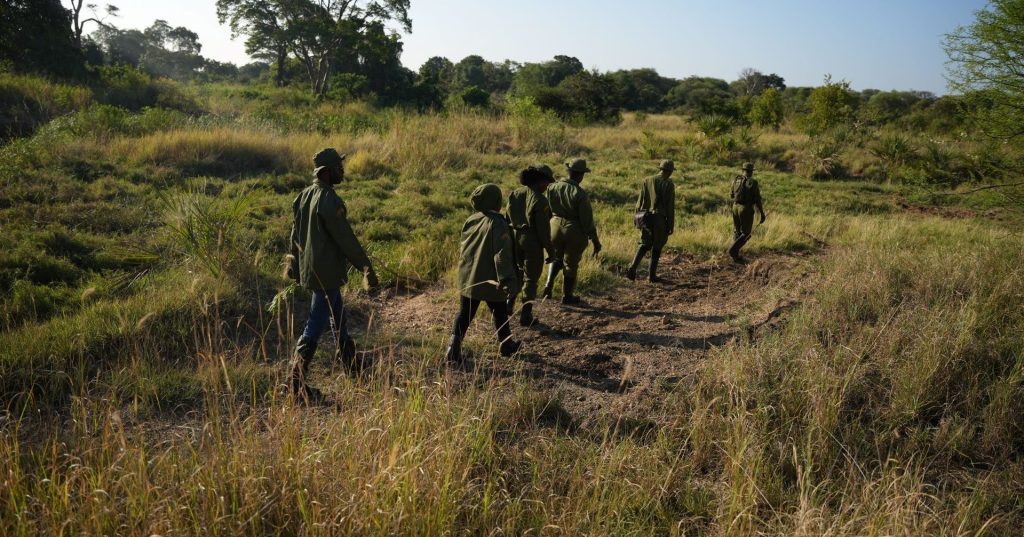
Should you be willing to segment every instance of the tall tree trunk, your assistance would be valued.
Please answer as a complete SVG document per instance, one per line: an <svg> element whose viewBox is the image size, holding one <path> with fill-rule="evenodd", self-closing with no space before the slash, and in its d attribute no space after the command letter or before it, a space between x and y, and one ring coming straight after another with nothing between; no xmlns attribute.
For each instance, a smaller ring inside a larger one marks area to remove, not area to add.
<svg viewBox="0 0 1024 537"><path fill-rule="evenodd" d="M285 64L287 57L287 50L284 43L279 43L277 46L277 62L276 85L279 87L283 87L285 83Z"/></svg>

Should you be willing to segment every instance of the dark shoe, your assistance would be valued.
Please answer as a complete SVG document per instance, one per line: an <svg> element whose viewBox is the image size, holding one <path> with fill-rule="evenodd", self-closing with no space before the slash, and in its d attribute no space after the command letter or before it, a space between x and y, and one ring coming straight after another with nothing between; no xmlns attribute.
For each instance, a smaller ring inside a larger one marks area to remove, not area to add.
<svg viewBox="0 0 1024 537"><path fill-rule="evenodd" d="M292 394L295 399L295 401L306 406L318 406L326 403L326 398L321 391L302 382L297 379L293 379L291 387Z"/></svg>
<svg viewBox="0 0 1024 537"><path fill-rule="evenodd" d="M642 244L638 249L629 267L626 272L626 277L631 280L635 281L637 270L644 257L649 250L650 249Z"/></svg>
<svg viewBox="0 0 1024 537"><path fill-rule="evenodd" d="M521 342L511 339L507 339L500 343L499 350L501 356L506 357L510 357L517 353L521 348Z"/></svg>
<svg viewBox="0 0 1024 537"><path fill-rule="evenodd" d="M536 322L536 318L532 315L533 303L525 303L522 308L519 321L521 326L526 327L532 326Z"/></svg>
<svg viewBox="0 0 1024 537"><path fill-rule="evenodd" d="M652 283L657 283L661 281L657 275L658 267L660 259L661 251L657 249L652 251L649 267L648 280Z"/></svg>
<svg viewBox="0 0 1024 537"><path fill-rule="evenodd" d="M564 279L564 284L562 304L569 305L573 305L581 303L579 297L575 296L575 288L577 283L576 276L570 276L566 275Z"/></svg>
<svg viewBox="0 0 1024 537"><path fill-rule="evenodd" d="M450 363L462 363L463 360L461 348L461 341L457 336L453 335L449 341L445 356L446 361Z"/></svg>

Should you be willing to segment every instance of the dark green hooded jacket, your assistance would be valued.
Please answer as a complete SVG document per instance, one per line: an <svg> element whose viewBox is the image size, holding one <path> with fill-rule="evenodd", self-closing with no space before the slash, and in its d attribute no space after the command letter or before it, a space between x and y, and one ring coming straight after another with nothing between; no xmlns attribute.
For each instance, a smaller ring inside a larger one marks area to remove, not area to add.
<svg viewBox="0 0 1024 537"><path fill-rule="evenodd" d="M514 246L509 226L499 212L502 204L502 192L496 184L484 184L475 189L471 198L473 208L477 211L466 220L461 235L458 287L462 296L489 302L504 301L517 294L519 285L514 258Z"/></svg>
<svg viewBox="0 0 1024 537"><path fill-rule="evenodd" d="M291 250L298 268L299 283L309 290L325 290L338 288L347 282L349 263L362 271L371 267L371 262L355 235L347 219L347 208L332 186L318 180L298 195L293 204L294 221L291 233Z"/></svg>

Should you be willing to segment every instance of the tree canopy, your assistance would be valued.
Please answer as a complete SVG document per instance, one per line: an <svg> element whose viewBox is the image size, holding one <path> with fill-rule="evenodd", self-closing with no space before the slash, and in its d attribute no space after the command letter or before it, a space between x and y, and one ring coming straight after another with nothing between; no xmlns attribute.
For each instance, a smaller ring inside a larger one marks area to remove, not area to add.
<svg viewBox="0 0 1024 537"><path fill-rule="evenodd" d="M977 12L975 22L946 36L945 48L949 58L949 86L955 91L962 93L973 107L978 123L984 131L995 137L1012 138L1024 135L1024 0L991 0L986 8Z"/></svg>

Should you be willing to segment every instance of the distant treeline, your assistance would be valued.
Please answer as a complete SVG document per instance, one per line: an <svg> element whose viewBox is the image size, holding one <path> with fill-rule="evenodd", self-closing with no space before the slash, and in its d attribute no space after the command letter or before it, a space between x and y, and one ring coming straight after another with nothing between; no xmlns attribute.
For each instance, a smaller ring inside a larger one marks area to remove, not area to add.
<svg viewBox="0 0 1024 537"><path fill-rule="evenodd" d="M184 27L173 27L159 19L146 29L120 29L110 22L117 14L117 7L107 6L105 14L83 12L96 6L72 0L67 8L58 0L12 0L0 15L0 69L16 73L42 73L58 79L93 82L133 76L126 68L151 76L181 81L249 83L304 86L320 98L337 101L367 101L380 106L402 106L424 110L454 106L501 107L509 97L524 98L572 123L617 122L622 111L684 114L694 118L709 117L736 124L776 128L790 120L809 133L823 132L838 124L892 125L920 131L950 133L965 129L963 108L979 106L979 100L914 91L852 90L848 83L827 78L821 87L788 87L782 75L744 69L734 81L695 76L679 79L664 76L650 68L602 72L587 70L578 58L561 55L542 63L494 62L473 54L455 62L443 57L432 57L415 72L401 65L402 41L385 23L397 22L411 30L407 2L390 2L390 10L380 11L353 1L347 11L312 9L322 3L295 1L218 0L218 15L235 35L245 36L247 49L258 61L242 66L203 58L198 34ZM93 33L86 35L87 23L96 24Z"/></svg>

